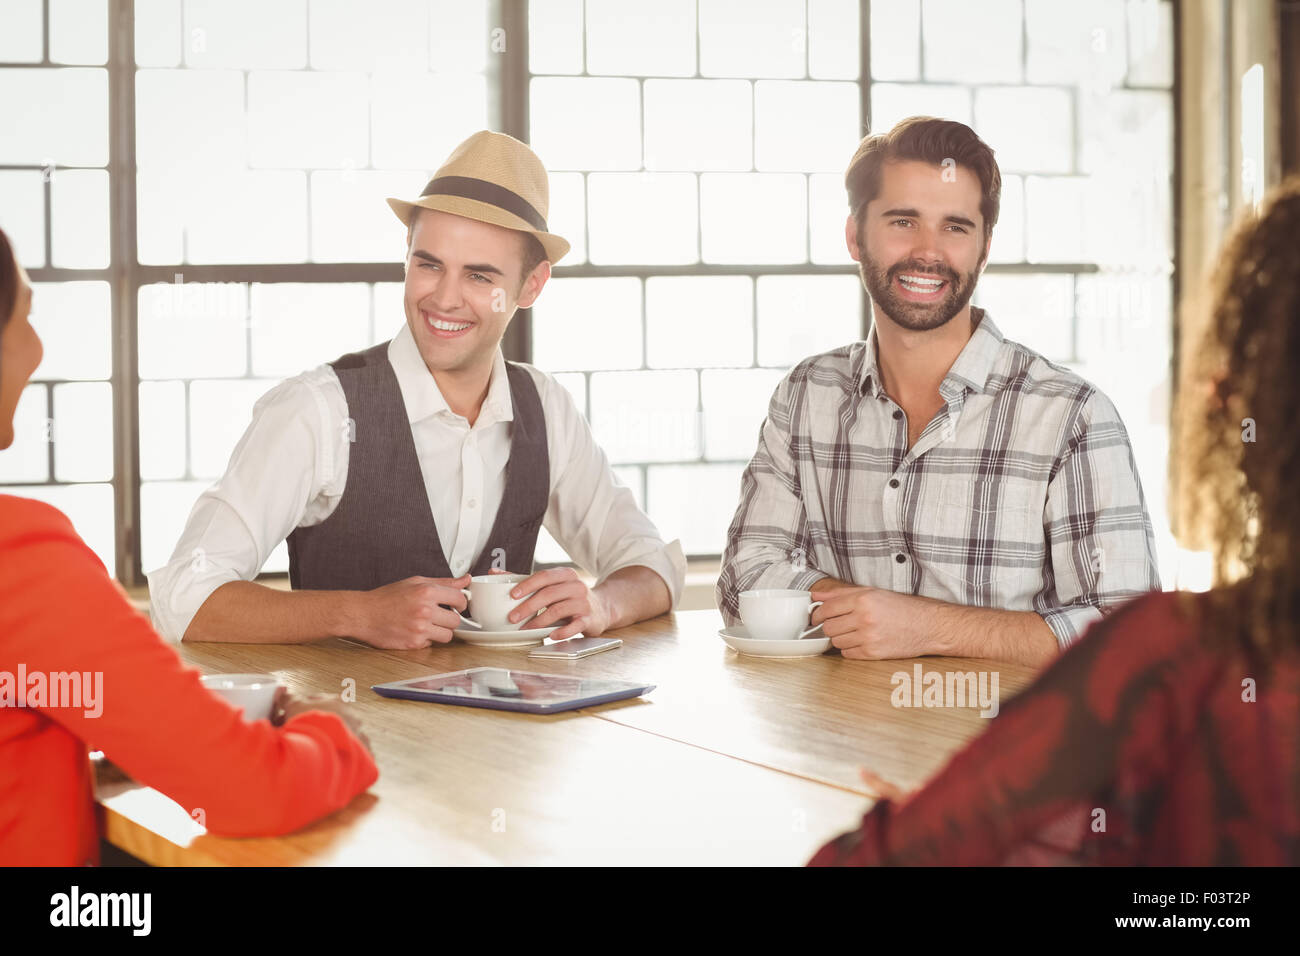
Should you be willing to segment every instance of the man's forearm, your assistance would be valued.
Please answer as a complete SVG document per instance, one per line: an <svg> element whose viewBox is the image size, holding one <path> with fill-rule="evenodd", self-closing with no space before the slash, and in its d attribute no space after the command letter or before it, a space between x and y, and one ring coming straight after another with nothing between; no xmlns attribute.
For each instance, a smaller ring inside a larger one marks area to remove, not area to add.
<svg viewBox="0 0 1300 956"><path fill-rule="evenodd" d="M899 595L907 604L906 614L898 614L896 621L910 631L905 643L925 654L1010 660L1038 667L1052 660L1060 651L1060 644L1054 632L1038 613L959 605L918 595ZM861 586L825 576L811 586L815 599L824 600L832 593L843 588L855 589Z"/></svg>
<svg viewBox="0 0 1300 956"><path fill-rule="evenodd" d="M593 594L604 604L608 618L607 629L611 630L654 617L670 610L672 602L670 590L658 573L645 566L629 566L616 571L601 583L592 589Z"/></svg>
<svg viewBox="0 0 1300 956"><path fill-rule="evenodd" d="M924 603L925 625L931 633L930 653L948 656L1008 660L1037 667L1045 665L1060 653L1060 645L1054 633L1041 616L1031 611L1015 611L958 605L927 598L920 598Z"/></svg>
<svg viewBox="0 0 1300 956"><path fill-rule="evenodd" d="M350 633L356 598L360 592L299 590L285 591L246 581L231 581L217 588L200 607L182 638L191 642L268 643L301 643Z"/></svg>

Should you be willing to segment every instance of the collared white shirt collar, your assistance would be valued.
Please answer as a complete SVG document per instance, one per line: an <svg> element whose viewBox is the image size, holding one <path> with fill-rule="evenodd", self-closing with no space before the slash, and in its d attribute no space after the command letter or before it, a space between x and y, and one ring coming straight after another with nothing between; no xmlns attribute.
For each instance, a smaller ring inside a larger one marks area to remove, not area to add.
<svg viewBox="0 0 1300 956"><path fill-rule="evenodd" d="M387 353L400 387L409 422L413 425L430 417L441 414L452 417L459 417L452 411L420 354L409 326L404 324L399 333L391 340ZM513 420L513 406L504 357L499 347L495 353L488 392L475 426Z"/></svg>

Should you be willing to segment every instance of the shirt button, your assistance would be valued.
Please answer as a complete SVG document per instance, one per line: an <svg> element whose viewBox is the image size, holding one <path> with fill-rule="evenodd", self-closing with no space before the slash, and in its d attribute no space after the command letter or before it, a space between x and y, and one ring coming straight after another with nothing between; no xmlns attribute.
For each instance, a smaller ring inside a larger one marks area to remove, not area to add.
<svg viewBox="0 0 1300 956"><path fill-rule="evenodd" d="M469 499L467 503L468 507L472 509L476 508L477 504L477 499Z"/></svg>
<svg viewBox="0 0 1300 956"><path fill-rule="evenodd" d="M891 479L889 482L889 487L895 489L899 487L899 481L896 479Z"/></svg>
<svg viewBox="0 0 1300 956"><path fill-rule="evenodd" d="M906 555L900 553L896 555L896 562L901 564L906 562Z"/></svg>
<svg viewBox="0 0 1300 956"><path fill-rule="evenodd" d="M903 416L902 411L896 409L893 413L893 418L896 420L900 420Z"/></svg>

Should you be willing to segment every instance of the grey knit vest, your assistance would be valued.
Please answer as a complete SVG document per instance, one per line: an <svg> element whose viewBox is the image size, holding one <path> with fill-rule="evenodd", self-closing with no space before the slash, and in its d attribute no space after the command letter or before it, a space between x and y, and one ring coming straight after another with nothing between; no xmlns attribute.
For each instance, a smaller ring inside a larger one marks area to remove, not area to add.
<svg viewBox="0 0 1300 956"><path fill-rule="evenodd" d="M413 576L452 577L433 517L400 388L384 343L330 362L346 398L351 443L345 489L335 510L320 524L295 529L288 537L291 586L296 589L368 590ZM486 574L494 565L514 573L532 571L536 541L549 499L549 457L544 415L536 386L525 368L507 361L506 365L513 409L511 445L503 497L485 547L471 567L472 575ZM449 473L461 467L458 458L445 462Z"/></svg>

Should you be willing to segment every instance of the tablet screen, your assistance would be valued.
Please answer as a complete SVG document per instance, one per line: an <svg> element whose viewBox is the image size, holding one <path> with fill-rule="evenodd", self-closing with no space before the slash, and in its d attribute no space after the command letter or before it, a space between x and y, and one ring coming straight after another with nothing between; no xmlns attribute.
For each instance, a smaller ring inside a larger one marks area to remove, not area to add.
<svg viewBox="0 0 1300 956"><path fill-rule="evenodd" d="M617 680L586 678L490 667L481 667L376 686L376 691L402 691L428 699L449 702L480 703L492 706L526 705L529 709L538 708L550 709L566 704L610 697L614 695L627 696L650 689L652 685Z"/></svg>

